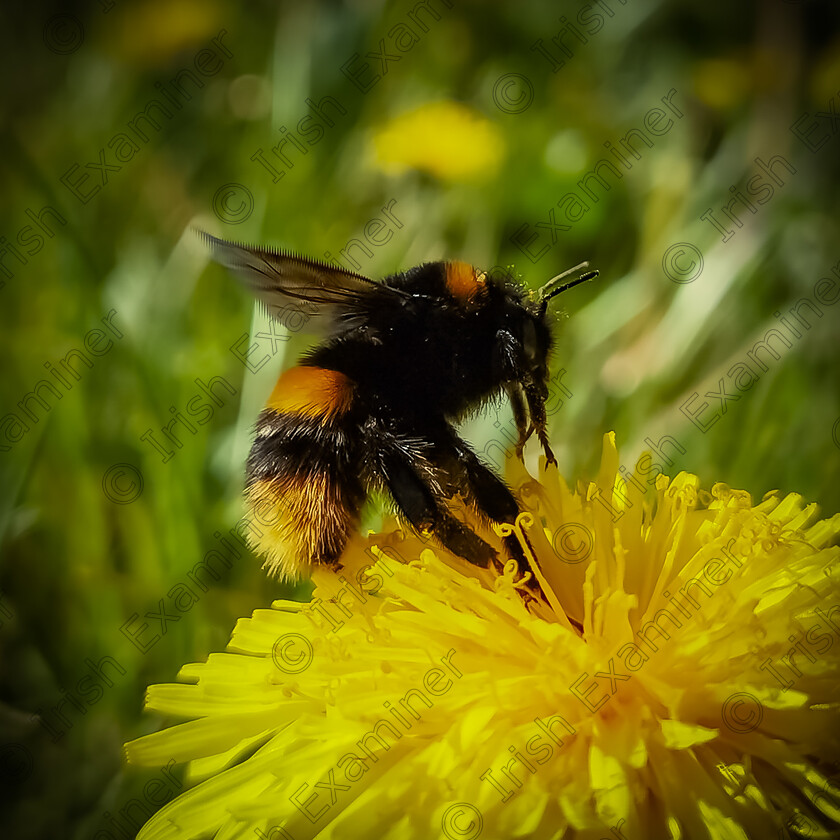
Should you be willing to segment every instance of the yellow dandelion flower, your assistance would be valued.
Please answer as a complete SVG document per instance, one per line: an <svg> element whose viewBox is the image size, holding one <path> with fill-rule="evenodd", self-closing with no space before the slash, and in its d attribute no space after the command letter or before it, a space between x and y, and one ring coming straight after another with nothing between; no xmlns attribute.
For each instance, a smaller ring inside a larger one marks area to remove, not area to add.
<svg viewBox="0 0 840 840"><path fill-rule="evenodd" d="M512 565L498 576L430 550L417 537L373 536L367 560L359 542L341 573L317 570L311 603L280 601L238 623L227 651L181 670L182 684L150 687L147 708L189 720L126 745L129 762L152 765L186 762L193 787L160 810L138 835L143 839L216 838L510 838L726 840L796 836L830 837L840 821L840 788L833 760L840 755L840 599L837 588L839 515L819 522L815 506L770 494L754 506L748 494L719 484L706 494L693 474L656 478L654 504L647 503L642 471L620 479L613 435L606 435L599 478L573 492L552 469L535 482L521 470L520 494L527 508L514 526L549 602L524 599Z"/></svg>
<svg viewBox="0 0 840 840"><path fill-rule="evenodd" d="M385 171L398 173L410 168L425 171L441 179L460 180L494 174L504 153L504 141L496 126L477 112L461 104L449 100L425 104L393 119L375 133L373 140L377 161Z"/></svg>

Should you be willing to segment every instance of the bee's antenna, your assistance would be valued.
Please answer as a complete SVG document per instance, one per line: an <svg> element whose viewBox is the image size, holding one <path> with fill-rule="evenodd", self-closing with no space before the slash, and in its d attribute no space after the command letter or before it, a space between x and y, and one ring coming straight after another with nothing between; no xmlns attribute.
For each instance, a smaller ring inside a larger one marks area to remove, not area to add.
<svg viewBox="0 0 840 840"><path fill-rule="evenodd" d="M547 295L543 295L543 300L549 300L555 296L560 294L560 292L564 292L590 280L594 280L601 272L596 269L593 271L587 271L586 274L582 274L577 279L551 290Z"/></svg>
<svg viewBox="0 0 840 840"><path fill-rule="evenodd" d="M540 303L545 305L550 298L586 281L593 279L600 274L597 270L591 271L581 275L576 279L560 286L556 285L559 281L568 276L589 266L589 262L582 262L582 263L559 274L551 279L538 290L535 292L535 296Z"/></svg>

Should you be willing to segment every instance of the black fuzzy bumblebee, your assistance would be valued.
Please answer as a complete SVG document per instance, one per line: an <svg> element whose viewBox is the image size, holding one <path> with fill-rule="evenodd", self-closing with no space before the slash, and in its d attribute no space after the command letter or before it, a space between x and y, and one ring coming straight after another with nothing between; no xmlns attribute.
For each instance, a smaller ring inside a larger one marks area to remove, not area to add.
<svg viewBox="0 0 840 840"><path fill-rule="evenodd" d="M377 282L341 268L282 252L235 244L204 234L216 260L234 271L276 319L287 325L305 314L307 331L317 327L327 338L281 375L259 419L247 466L246 497L255 525L254 547L265 555L268 572L292 579L307 572L311 564L337 564L368 493L375 488L387 489L403 517L422 535L431 536L454 553L483 568L498 560L496 550L453 515L447 502L460 495L483 519L512 524L520 511L512 493L456 433L452 423L494 396L505 394L510 399L519 436L517 455L535 432L550 463L556 463L546 435L547 363L552 338L545 317L549 298L598 274L592 271L562 286L558 280L587 266L583 264L551 280L536 294L507 278L495 278L459 261L426 263ZM515 540L508 537L509 549L524 572L525 561Z"/></svg>

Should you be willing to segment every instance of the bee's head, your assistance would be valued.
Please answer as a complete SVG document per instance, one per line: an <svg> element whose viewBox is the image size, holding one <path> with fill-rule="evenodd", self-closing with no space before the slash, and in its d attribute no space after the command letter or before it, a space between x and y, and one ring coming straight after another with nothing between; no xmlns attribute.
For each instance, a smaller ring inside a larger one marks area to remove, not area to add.
<svg viewBox="0 0 840 840"><path fill-rule="evenodd" d="M589 264L585 262L558 275L550 280L539 289L528 293L524 307L527 314L522 326L522 345L531 364L532 372L539 381L545 374L547 358L551 343L551 337L546 320L548 304L553 297L579 284L595 278L600 273L596 270L580 274L576 279L561 285L559 281L572 274L587 268Z"/></svg>
<svg viewBox="0 0 840 840"><path fill-rule="evenodd" d="M547 374L547 362L552 343L552 338L548 320L546 318L546 309L529 304L524 307L518 330L522 348L528 361L532 377L537 381L542 381Z"/></svg>

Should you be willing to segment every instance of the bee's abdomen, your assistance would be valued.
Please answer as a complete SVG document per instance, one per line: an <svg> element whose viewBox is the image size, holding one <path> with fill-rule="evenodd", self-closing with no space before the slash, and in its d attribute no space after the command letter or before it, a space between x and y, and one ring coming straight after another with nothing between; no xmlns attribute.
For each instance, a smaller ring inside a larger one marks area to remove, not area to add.
<svg viewBox="0 0 840 840"><path fill-rule="evenodd" d="M353 400L354 382L339 371L308 365L299 365L288 370L280 376L267 403L267 408L277 413L329 420L339 417L350 409Z"/></svg>
<svg viewBox="0 0 840 840"><path fill-rule="evenodd" d="M335 563L343 549L364 497L358 474L353 435L348 433L355 386L352 380L338 371L302 364L282 374L257 422L257 435L248 459L246 496L249 507L250 540L254 548L264 555L269 572L288 578L300 576L313 563Z"/></svg>

